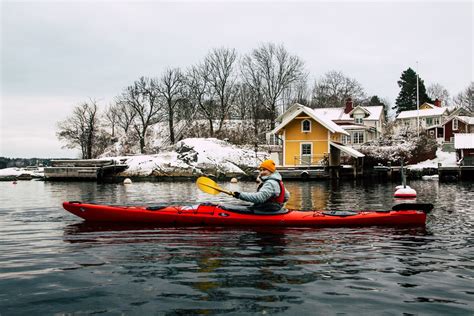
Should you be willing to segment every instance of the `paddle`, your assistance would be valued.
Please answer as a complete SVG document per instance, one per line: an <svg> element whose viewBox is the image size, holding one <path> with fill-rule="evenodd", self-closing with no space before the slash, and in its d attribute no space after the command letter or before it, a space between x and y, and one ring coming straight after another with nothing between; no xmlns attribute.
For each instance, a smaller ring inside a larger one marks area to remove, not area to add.
<svg viewBox="0 0 474 316"><path fill-rule="evenodd" d="M196 184L200 190L204 192L209 194L216 195L220 193L224 193L233 196L233 192L220 188L216 182L211 179L207 177L202 176L197 179Z"/></svg>

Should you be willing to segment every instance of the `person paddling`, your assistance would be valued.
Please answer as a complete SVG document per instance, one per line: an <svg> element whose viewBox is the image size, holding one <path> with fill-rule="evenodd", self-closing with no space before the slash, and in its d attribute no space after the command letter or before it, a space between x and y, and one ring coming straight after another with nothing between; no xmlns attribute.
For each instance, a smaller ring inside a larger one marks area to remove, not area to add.
<svg viewBox="0 0 474 316"><path fill-rule="evenodd" d="M280 211L288 200L290 196L289 192L285 188L280 174L276 170L276 166L274 161L269 159L262 162L259 167L259 176L261 183L255 193L247 192L232 192L233 196L238 199L254 203L249 209L253 211L266 212L275 212Z"/></svg>

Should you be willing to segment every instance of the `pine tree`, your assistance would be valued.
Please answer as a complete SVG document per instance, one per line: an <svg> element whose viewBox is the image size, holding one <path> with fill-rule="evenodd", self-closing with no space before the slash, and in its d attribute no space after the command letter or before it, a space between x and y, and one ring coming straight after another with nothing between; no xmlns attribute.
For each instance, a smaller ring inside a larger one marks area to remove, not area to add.
<svg viewBox="0 0 474 316"><path fill-rule="evenodd" d="M368 106L383 106L384 118L386 121L388 117L388 112L389 104L386 100L382 100L376 95L374 95L367 101L365 105Z"/></svg>
<svg viewBox="0 0 474 316"><path fill-rule="evenodd" d="M396 105L392 108L395 109L397 114L403 111L412 110L416 110L417 106L417 74L413 69L409 68L403 72L399 81L398 80L398 84L401 89L395 103ZM425 86L423 81L420 77L418 80L419 100L420 105L426 102L433 102L427 95Z"/></svg>

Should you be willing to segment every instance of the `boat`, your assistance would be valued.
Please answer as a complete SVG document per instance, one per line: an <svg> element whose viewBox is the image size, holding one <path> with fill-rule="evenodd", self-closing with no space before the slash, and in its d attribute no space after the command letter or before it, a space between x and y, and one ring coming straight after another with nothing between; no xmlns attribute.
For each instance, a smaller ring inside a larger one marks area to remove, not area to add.
<svg viewBox="0 0 474 316"><path fill-rule="evenodd" d="M426 222L426 214L433 209L433 204L413 203L404 203L393 206L391 210L377 211L323 211L319 210L305 211L286 209L276 213L250 212L246 206L229 206L207 203L186 206L168 205L133 206L119 206L84 203L77 201L63 202L64 209L77 216L89 222L141 223L161 225L192 226L265 226L288 227L322 227L373 226L423 226Z"/></svg>
<svg viewBox="0 0 474 316"><path fill-rule="evenodd" d="M435 181L439 180L439 175L424 175L423 177L422 175L422 180L430 180Z"/></svg>

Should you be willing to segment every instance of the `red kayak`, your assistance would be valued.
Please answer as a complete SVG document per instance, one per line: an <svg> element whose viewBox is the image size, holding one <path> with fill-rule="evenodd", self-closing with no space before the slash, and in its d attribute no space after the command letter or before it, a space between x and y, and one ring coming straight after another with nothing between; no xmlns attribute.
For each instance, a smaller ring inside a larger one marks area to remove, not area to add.
<svg viewBox="0 0 474 316"><path fill-rule="evenodd" d="M426 221L426 213L433 208L433 204L402 204L396 205L389 211L313 211L284 210L278 213L253 213L242 207L231 207L206 203L190 206L116 206L82 203L77 201L63 202L64 209L87 221L104 222L149 223L167 225L205 226L267 226L290 227L336 227L359 226L424 226Z"/></svg>

